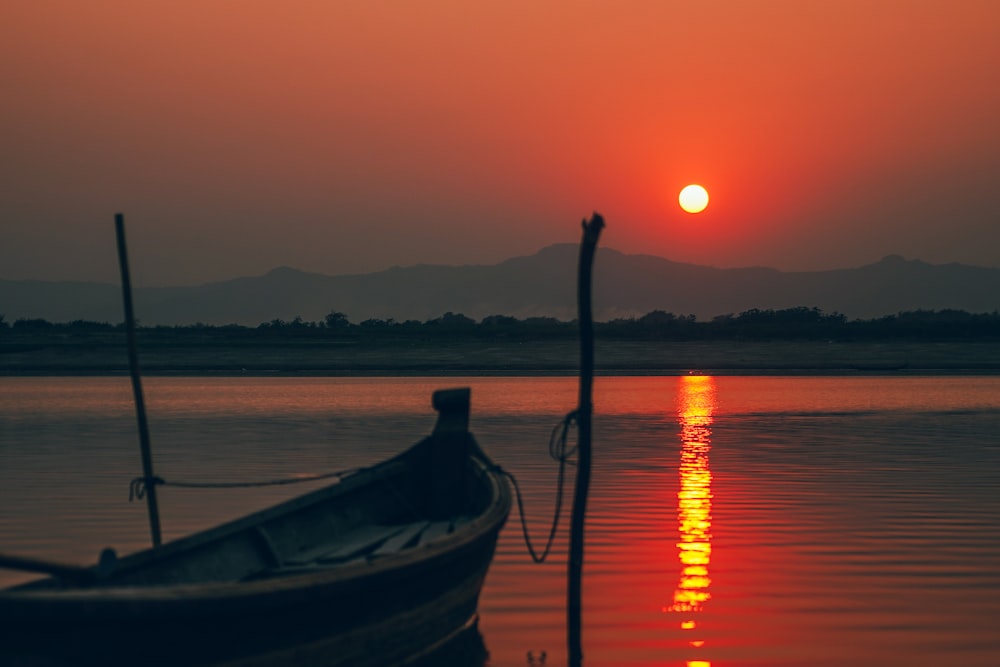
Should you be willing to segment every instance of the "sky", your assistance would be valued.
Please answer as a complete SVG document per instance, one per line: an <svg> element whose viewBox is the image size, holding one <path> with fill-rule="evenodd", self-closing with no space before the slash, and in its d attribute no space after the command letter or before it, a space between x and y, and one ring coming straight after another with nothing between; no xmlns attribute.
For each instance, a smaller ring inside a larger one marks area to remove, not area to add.
<svg viewBox="0 0 1000 667"><path fill-rule="evenodd" d="M602 246L719 267L770 266L788 271L860 267L891 253L932 262L1000 267L1000 5L994 0L736 0L592 2L585 0L535 2L260 0L13 0L0 4L0 278L118 282L113 214L125 214L133 281L139 286L186 285L260 274L281 265L335 276L417 264L491 264L556 243L578 243L581 220L597 210L607 219ZM712 198L706 211L693 216L678 209L677 192L688 183L702 183Z"/></svg>

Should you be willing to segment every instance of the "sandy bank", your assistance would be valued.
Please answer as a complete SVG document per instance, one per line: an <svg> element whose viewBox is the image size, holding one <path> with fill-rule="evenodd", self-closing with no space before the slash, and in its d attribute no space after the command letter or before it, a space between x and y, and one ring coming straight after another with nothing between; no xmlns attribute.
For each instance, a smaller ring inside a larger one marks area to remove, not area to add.
<svg viewBox="0 0 1000 667"><path fill-rule="evenodd" d="M577 371L579 351L575 341L503 341L461 340L447 343L411 342L320 341L230 345L140 345L140 364L144 374L255 374L290 373L313 375L354 375L571 374ZM948 342L903 341L869 342L798 341L715 341L709 342L597 341L596 370L604 374L680 374L694 370L719 374L788 373L967 373L1000 374L1000 341ZM128 372L126 351L122 346L75 344L0 346L0 375L118 374Z"/></svg>

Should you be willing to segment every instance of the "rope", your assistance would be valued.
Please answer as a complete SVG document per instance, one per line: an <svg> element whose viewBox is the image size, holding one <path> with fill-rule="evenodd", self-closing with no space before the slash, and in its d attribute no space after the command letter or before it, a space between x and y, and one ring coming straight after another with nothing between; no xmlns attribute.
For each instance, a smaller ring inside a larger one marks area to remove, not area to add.
<svg viewBox="0 0 1000 667"><path fill-rule="evenodd" d="M552 523L544 548L540 554L535 548L529 535L523 498L518 482L513 474L495 464L494 470L509 479L515 491L523 537L532 560L536 563L543 563L549 555L558 529L563 501L565 481L565 469L577 450L576 446L569 448L567 444L569 428L577 419L578 411L571 411L553 429L549 441L549 456L559 463L557 482L557 492ZM250 482L169 482L158 476L148 477L141 476L130 480L129 501L144 498L151 485L172 486L186 488L215 489L272 486L308 482L331 478L340 478L363 469L354 468L342 471L299 477ZM391 489L398 494L398 489Z"/></svg>
<svg viewBox="0 0 1000 667"><path fill-rule="evenodd" d="M522 531L526 546L532 559L536 563L543 563L549 555L558 527L563 502L565 475L565 467L576 451L575 445L572 449L567 449L567 443L569 427L577 418L577 410L567 414L560 423L555 426L549 439L549 451L550 457L559 462L559 466L557 482L557 492L552 523L543 552L539 554L532 543L528 530L521 491L514 475L496 465L496 471L510 479L516 495Z"/></svg>
<svg viewBox="0 0 1000 667"><path fill-rule="evenodd" d="M131 502L135 499L143 499L151 485L172 486L184 488L216 489L229 488L257 487L283 485L315 481L332 478L340 478L358 471L363 468L353 468L341 471L311 475L302 477L288 478L249 482L201 482L167 481L157 475L151 478L143 477L137 477L131 480L129 491L129 501Z"/></svg>

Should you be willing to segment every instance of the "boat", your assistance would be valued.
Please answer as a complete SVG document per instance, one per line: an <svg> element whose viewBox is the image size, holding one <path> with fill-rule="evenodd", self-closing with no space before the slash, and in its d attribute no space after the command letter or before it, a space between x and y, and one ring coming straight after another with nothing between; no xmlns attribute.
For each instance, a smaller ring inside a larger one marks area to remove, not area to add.
<svg viewBox="0 0 1000 667"><path fill-rule="evenodd" d="M47 571L49 576L0 590L0 665L50 666L126 664L247 667L321 665L325 666L380 667L420 665L456 638L475 630L478 599L501 531L511 507L511 492L503 475L468 432L470 391L464 388L435 391L432 402L439 414L433 432L402 453L373 466L350 473L330 485L222 525L119 558L107 549L97 564L86 567L61 566L28 559L0 558L6 565Z"/></svg>

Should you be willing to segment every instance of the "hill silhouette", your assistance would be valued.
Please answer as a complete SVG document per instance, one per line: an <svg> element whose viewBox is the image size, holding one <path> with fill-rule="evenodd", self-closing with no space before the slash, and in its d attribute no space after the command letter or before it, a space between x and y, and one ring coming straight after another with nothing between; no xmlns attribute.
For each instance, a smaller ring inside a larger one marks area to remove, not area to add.
<svg viewBox="0 0 1000 667"><path fill-rule="evenodd" d="M365 274L332 276L279 267L263 275L187 287L141 287L134 290L135 312L143 325L228 324L254 325L276 319L322 320L331 311L343 312L355 323L368 319L427 320L452 311L477 320L490 315L574 319L577 245L561 244L544 248L534 255L509 259L494 265L414 265ZM707 318L754 309L784 309L805 306L854 318L874 318L903 311L956 309L971 312L1000 311L1000 269L953 264L934 265L893 255L859 268L809 272L787 272L761 267L726 269L676 262L650 255L630 255L608 248L600 248L594 266L594 312L598 321L637 316L656 310ZM122 321L120 288L114 284L0 280L0 313L10 322L19 319Z"/></svg>

